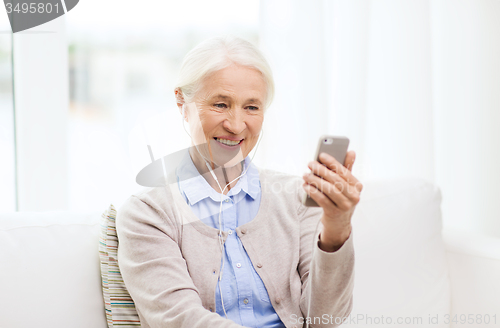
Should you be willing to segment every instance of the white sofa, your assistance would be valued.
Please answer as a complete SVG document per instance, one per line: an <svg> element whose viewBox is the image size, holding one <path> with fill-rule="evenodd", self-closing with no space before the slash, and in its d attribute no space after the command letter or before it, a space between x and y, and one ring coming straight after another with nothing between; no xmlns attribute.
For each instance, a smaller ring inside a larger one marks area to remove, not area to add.
<svg viewBox="0 0 500 328"><path fill-rule="evenodd" d="M361 200L353 218L353 233L356 255L356 279L354 308L350 318L343 324L347 327L500 327L500 240L456 231L441 232L440 191L432 185L421 180L366 181ZM99 223L103 210L97 213L52 212L36 213L0 213L0 328L107 328L101 289L98 245ZM450 315L449 323L445 323L446 315ZM489 315L489 324L483 323Z"/></svg>

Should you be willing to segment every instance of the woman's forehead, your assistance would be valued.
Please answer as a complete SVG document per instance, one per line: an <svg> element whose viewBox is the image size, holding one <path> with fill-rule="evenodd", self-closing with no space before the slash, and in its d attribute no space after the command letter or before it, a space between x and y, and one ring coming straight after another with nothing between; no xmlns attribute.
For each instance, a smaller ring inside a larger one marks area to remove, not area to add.
<svg viewBox="0 0 500 328"><path fill-rule="evenodd" d="M204 98L211 101L224 101L228 102L236 100L240 100L242 99L247 102L249 102L261 104L263 100L260 94L256 94L249 92L237 93L233 91L229 91L225 92L223 91L221 92L215 92L204 94Z"/></svg>
<svg viewBox="0 0 500 328"><path fill-rule="evenodd" d="M267 91L266 84L261 73L257 70L251 68L231 66L213 73L204 79L199 90L200 96L212 99L216 98L222 100L229 100L237 98L244 98L256 100L263 101Z"/></svg>

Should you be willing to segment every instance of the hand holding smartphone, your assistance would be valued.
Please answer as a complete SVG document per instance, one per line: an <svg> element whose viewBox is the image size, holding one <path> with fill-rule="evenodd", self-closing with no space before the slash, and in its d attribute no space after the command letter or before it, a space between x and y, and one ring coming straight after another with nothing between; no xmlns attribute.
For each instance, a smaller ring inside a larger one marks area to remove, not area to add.
<svg viewBox="0 0 500 328"><path fill-rule="evenodd" d="M348 148L349 143L349 139L347 137L339 136L329 136L325 135L320 137L316 151L315 160L319 162L319 154L323 152L328 154L332 156L340 163L344 164ZM319 206L315 201L306 194L305 194L302 201L305 206L315 207Z"/></svg>

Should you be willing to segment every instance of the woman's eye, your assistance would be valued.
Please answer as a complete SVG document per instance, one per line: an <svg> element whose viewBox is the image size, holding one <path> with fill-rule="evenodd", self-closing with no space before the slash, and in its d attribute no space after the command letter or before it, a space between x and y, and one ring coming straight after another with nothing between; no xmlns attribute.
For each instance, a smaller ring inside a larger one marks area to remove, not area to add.
<svg viewBox="0 0 500 328"><path fill-rule="evenodd" d="M254 110L258 110L259 108L255 106L248 106L247 108L253 111Z"/></svg>
<svg viewBox="0 0 500 328"><path fill-rule="evenodd" d="M218 104L213 105L218 108L227 108L226 104L222 103L218 103Z"/></svg>

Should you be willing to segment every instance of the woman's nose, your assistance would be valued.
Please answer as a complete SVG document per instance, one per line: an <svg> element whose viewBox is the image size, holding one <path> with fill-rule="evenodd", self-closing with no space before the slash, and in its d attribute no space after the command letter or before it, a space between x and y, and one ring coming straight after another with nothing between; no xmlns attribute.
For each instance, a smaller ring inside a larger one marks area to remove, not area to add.
<svg viewBox="0 0 500 328"><path fill-rule="evenodd" d="M240 134L246 128L246 124L245 122L243 112L242 114L240 110L237 110L233 111L229 111L227 118L224 120L223 125L225 129L233 133L234 134Z"/></svg>

